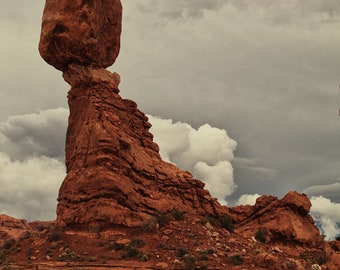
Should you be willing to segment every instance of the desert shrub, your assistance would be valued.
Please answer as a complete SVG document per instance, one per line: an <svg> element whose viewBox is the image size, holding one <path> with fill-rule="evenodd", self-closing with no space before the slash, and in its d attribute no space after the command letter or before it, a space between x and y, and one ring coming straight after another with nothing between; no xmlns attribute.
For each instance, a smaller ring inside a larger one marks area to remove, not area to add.
<svg viewBox="0 0 340 270"><path fill-rule="evenodd" d="M264 229L260 228L256 231L255 235L255 239L262 243L265 243L266 241L266 231Z"/></svg>
<svg viewBox="0 0 340 270"><path fill-rule="evenodd" d="M49 234L50 232L48 239L51 242L55 242L61 239L62 235L62 232L60 228L53 226L52 225L49 229Z"/></svg>
<svg viewBox="0 0 340 270"><path fill-rule="evenodd" d="M141 239L135 238L137 239L132 239L129 245L132 246L139 248L145 246L145 243L143 239Z"/></svg>
<svg viewBox="0 0 340 270"><path fill-rule="evenodd" d="M304 260L307 261L311 261L311 260L310 256L306 253L301 253L299 257Z"/></svg>
<svg viewBox="0 0 340 270"><path fill-rule="evenodd" d="M41 226L37 226L39 227L37 228L39 232L41 232L46 229L47 229L47 227L42 225L39 225Z"/></svg>
<svg viewBox="0 0 340 270"><path fill-rule="evenodd" d="M142 223L141 228L142 228L144 232L152 232L156 230L157 226L157 222L156 220L151 218L146 221Z"/></svg>
<svg viewBox="0 0 340 270"><path fill-rule="evenodd" d="M169 223L169 217L167 213L160 213L156 215L156 219L159 226L159 228L161 228L165 226Z"/></svg>
<svg viewBox="0 0 340 270"><path fill-rule="evenodd" d="M125 249L123 254L120 256L124 259L133 258L137 258L144 261L150 256L143 254L143 253L139 251L139 248L144 246L145 244L144 240L140 239L133 239Z"/></svg>
<svg viewBox="0 0 340 270"><path fill-rule="evenodd" d="M188 251L186 250L182 247L180 247L177 251L179 257L184 257L187 253L188 255Z"/></svg>
<svg viewBox="0 0 340 270"><path fill-rule="evenodd" d="M181 221L184 220L184 212L180 211L177 209L175 209L172 213L173 218L177 221Z"/></svg>
<svg viewBox="0 0 340 270"><path fill-rule="evenodd" d="M239 265L243 264L243 259L241 255L237 254L235 255L234 255L230 257L229 256L229 261L234 265Z"/></svg>
<svg viewBox="0 0 340 270"><path fill-rule="evenodd" d="M209 215L207 215L203 217L200 221L201 224L204 225L208 223L213 226L216 226L217 221L216 218L213 217Z"/></svg>
<svg viewBox="0 0 340 270"><path fill-rule="evenodd" d="M114 250L117 251L122 250L126 247L124 246L126 245L120 244L115 243L109 248Z"/></svg>
<svg viewBox="0 0 340 270"><path fill-rule="evenodd" d="M336 238L336 241L340 241L340 236L339 234Z"/></svg>
<svg viewBox="0 0 340 270"><path fill-rule="evenodd" d="M185 254L183 257L183 270L191 270L196 268L196 260L195 256L194 256L191 254Z"/></svg>
<svg viewBox="0 0 340 270"><path fill-rule="evenodd" d="M218 220L222 228L223 228L229 231L229 232L233 232L234 229L233 220L229 217L225 215L225 216L220 217Z"/></svg>
<svg viewBox="0 0 340 270"><path fill-rule="evenodd" d="M320 255L319 257L318 255L317 262L319 265L322 265L327 263L327 257L325 256Z"/></svg>
<svg viewBox="0 0 340 270"><path fill-rule="evenodd" d="M7 240L3 243L2 248L4 250L8 250L8 249L12 248L15 242L15 241L14 239L10 239L8 240Z"/></svg>
<svg viewBox="0 0 340 270"><path fill-rule="evenodd" d="M126 247L125 252L120 256L124 259L131 258L135 258L141 256L141 254L137 247L132 246L128 245L130 246Z"/></svg>
<svg viewBox="0 0 340 270"><path fill-rule="evenodd" d="M31 257L33 253L33 251L32 247L28 247L27 252L26 250L26 255L27 257Z"/></svg>

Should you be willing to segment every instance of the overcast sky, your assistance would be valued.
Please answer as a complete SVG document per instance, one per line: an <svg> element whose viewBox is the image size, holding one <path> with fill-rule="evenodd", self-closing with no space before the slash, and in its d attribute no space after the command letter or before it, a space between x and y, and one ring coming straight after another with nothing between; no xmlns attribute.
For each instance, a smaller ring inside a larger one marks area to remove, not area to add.
<svg viewBox="0 0 340 270"><path fill-rule="evenodd" d="M109 70L120 73L122 80L120 87L122 97L135 100L142 111L152 116L153 129L165 158L183 168L192 170L196 177L206 178L207 186L219 200L232 206L242 197L240 202L251 201L259 194L272 194L280 197L290 190L305 192L316 201L333 207L332 216L327 217L330 222L340 221L340 195L339 106L340 56L340 5L338 0L303 0L295 1L277 0L122 0L124 11L121 51L116 63ZM58 188L64 176L63 157L64 139L68 113L66 99L69 87L63 80L60 72L43 62L37 50L44 0L2 0L0 11L0 170L0 211L26 218L53 218ZM211 153L197 146L208 140ZM315 213L324 213L326 208L315 208ZM338 228L333 226L330 230L334 236Z"/></svg>

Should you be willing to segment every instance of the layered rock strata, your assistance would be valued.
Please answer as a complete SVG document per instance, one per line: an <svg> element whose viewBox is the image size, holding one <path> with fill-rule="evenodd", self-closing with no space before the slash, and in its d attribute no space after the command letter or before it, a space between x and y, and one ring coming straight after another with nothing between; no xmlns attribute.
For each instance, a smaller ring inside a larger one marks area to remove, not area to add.
<svg viewBox="0 0 340 270"><path fill-rule="evenodd" d="M137 226L159 213L169 212L177 208L181 211L215 215L223 214L226 209L222 207L203 189L204 185L201 181L194 179L189 172L182 171L173 165L162 161L158 152L158 146L152 141L153 135L148 131L151 126L146 116L138 110L135 102L121 98L118 93L119 76L102 69L94 69L90 67L76 66L70 66L63 76L73 86L68 95L70 112L66 143L66 156L67 176L60 189L58 201L57 220L60 225L100 223L121 224L129 226Z"/></svg>
<svg viewBox="0 0 340 270"><path fill-rule="evenodd" d="M226 211L204 188L204 183L193 178L191 174L163 161L158 152L158 146L153 142L151 133L147 130L151 127L146 116L138 110L135 102L120 98L118 86L120 79L119 74L110 72L104 69L114 62L119 50L119 36L121 29L121 5L119 1L61 1L47 0L44 13L39 49L42 56L47 62L63 72L64 78L72 87L68 95L68 100L70 111L66 142L66 159L67 175L59 191L57 214L57 223L62 226L81 224L91 226L100 224L104 225L113 224L131 226L138 226L160 213L169 212L175 209L200 214L223 215Z"/></svg>

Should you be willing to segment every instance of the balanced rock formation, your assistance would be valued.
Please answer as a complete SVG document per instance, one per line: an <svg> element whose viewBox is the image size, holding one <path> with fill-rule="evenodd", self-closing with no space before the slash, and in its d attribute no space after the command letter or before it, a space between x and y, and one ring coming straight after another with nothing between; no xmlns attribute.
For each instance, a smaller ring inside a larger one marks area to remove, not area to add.
<svg viewBox="0 0 340 270"><path fill-rule="evenodd" d="M107 66L113 63L119 50L119 34L121 30L121 5L119 0L75 1L61 1L47 0L43 18L41 41L39 47L41 55L47 62L63 72L64 78L72 87L68 95L70 111L66 142L66 159L67 175L59 191L57 211L57 224L61 226L81 225L90 226L117 224L115 225L138 226L153 219L156 214L170 212L176 209L186 212L218 216L226 213L227 209L219 204L204 188L204 183L193 178L191 174L163 161L160 156L158 146L152 141L153 135L148 131L151 126L146 116L138 110L135 102L121 98L118 93L119 75L105 70Z"/></svg>

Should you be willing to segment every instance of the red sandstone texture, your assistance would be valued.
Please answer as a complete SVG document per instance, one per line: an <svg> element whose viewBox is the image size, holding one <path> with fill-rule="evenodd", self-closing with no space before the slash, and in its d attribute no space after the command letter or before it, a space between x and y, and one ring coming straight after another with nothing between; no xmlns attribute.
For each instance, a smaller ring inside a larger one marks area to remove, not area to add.
<svg viewBox="0 0 340 270"><path fill-rule="evenodd" d="M42 28L39 49L41 55L47 63L62 71L66 69L69 64L79 64L85 66L93 66L101 68L105 68L113 64L118 55L120 47L120 39L122 15L122 7L119 0L108 0L104 1L92 0L47 0L45 6L42 22Z"/></svg>
<svg viewBox="0 0 340 270"><path fill-rule="evenodd" d="M228 209L222 207L204 188L204 183L192 177L190 173L179 169L173 165L165 162L160 158L158 146L152 141L153 135L148 131L151 126L146 116L138 110L135 102L121 98L118 93L119 76L103 69L95 69L91 67L71 66L64 74L64 78L71 83L72 87L68 95L70 111L66 142L66 156L67 176L60 189L58 201L57 218L58 224L62 226L77 224L89 225L98 224L111 224L131 226L139 226L153 218L158 213L168 213L176 209L189 213L195 213L200 215L209 214L214 216L226 214Z"/></svg>

